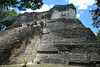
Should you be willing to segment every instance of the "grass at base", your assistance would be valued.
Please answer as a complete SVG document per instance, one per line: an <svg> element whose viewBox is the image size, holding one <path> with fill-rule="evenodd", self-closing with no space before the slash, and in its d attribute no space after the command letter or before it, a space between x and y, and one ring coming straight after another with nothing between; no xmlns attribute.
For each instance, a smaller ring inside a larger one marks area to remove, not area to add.
<svg viewBox="0 0 100 67"><path fill-rule="evenodd" d="M46 64L42 63L40 64L32 64L27 66L30 67L70 67L68 66L63 66L59 64ZM22 67L24 65L0 65L0 67Z"/></svg>
<svg viewBox="0 0 100 67"><path fill-rule="evenodd" d="M63 66L59 64L51 64L42 63L38 64L31 64L27 66L30 67L88 67L86 66L74 66L70 65L66 66ZM22 67L24 65L0 65L0 67Z"/></svg>

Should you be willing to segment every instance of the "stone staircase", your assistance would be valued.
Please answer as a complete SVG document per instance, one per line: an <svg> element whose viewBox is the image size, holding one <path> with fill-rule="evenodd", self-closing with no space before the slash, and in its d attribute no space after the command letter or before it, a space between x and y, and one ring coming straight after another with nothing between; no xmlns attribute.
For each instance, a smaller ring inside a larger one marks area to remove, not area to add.
<svg viewBox="0 0 100 67"><path fill-rule="evenodd" d="M36 59L37 59L41 62L47 63L62 64L68 64L70 62L88 63L90 63L90 61L94 60L95 62L97 58L100 58L100 56L98 56L94 59L93 60L93 56L96 53L98 55L97 51L100 49L100 41L98 40L97 39L93 33L89 28L85 28L85 27L79 20L75 19L58 19L56 20L51 20L47 21L47 25L44 29L43 32L43 36L41 44L38 47L38 49ZM92 53L93 51L93 54Z"/></svg>

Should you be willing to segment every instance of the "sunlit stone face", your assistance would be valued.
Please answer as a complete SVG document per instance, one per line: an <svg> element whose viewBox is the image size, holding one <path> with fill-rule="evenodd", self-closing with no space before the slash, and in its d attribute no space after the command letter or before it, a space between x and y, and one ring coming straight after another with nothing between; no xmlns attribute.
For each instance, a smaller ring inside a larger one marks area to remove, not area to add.
<svg viewBox="0 0 100 67"><path fill-rule="evenodd" d="M62 18L76 18L76 15L75 10L71 9L67 10L69 11L63 11L59 12L55 11L54 12L51 17L51 19L55 19Z"/></svg>

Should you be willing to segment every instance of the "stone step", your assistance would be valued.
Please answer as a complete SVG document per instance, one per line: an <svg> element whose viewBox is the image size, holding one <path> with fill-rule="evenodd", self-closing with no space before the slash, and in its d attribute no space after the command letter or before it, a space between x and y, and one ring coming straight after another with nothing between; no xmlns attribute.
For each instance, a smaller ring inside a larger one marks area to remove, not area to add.
<svg viewBox="0 0 100 67"><path fill-rule="evenodd" d="M42 59L40 60L44 59L53 58L59 58L59 55L57 54L37 54L37 59Z"/></svg>
<svg viewBox="0 0 100 67"><path fill-rule="evenodd" d="M71 32L69 33L74 32L78 33L79 31L79 33L83 32L86 33L84 32L88 33L91 32L89 28L69 28L65 26L59 27L60 26L48 27L48 26L43 30L46 31L50 31L51 32L56 31L54 32L61 31L59 32L64 31L66 31L66 33Z"/></svg>
<svg viewBox="0 0 100 67"><path fill-rule="evenodd" d="M46 41L49 42L47 41L52 42L54 41L54 38L55 36L51 34L44 34L42 40L42 42Z"/></svg>
<svg viewBox="0 0 100 67"><path fill-rule="evenodd" d="M58 50L54 47L55 46L50 44L46 44L44 45L39 45L38 50L39 51L56 51Z"/></svg>
<svg viewBox="0 0 100 67"><path fill-rule="evenodd" d="M48 28L44 28L43 30L43 34L48 33L50 33L50 30Z"/></svg>
<svg viewBox="0 0 100 67"><path fill-rule="evenodd" d="M82 42L87 41L87 40L86 36L82 37L78 37L75 35L70 36L72 35L68 36L66 33L65 36L59 33L55 34L56 33L51 33L47 32L49 33L44 33L43 36L42 41L45 42L45 41L48 42L59 42L57 41L63 42L67 42L65 41L70 42ZM73 36L73 37L72 38L72 36ZM76 37L78 38L75 38Z"/></svg>
<svg viewBox="0 0 100 67"><path fill-rule="evenodd" d="M62 57L60 55L56 54L37 54L37 57L36 58L38 59L42 62L46 63L59 64L68 64L69 60L68 62L68 59L62 59Z"/></svg>
<svg viewBox="0 0 100 67"><path fill-rule="evenodd" d="M49 38L51 36L55 37L56 36L56 37L63 37L63 38L82 38L82 37L87 37L89 39L90 38L90 39L97 39L93 33L89 28L63 28L64 26L63 27L54 27L55 28L51 27L51 28L46 28L44 29L43 34L44 35L44 38L47 35ZM51 35L51 34L53 34ZM49 36L50 35L50 36Z"/></svg>
<svg viewBox="0 0 100 67"><path fill-rule="evenodd" d="M81 42L68 42L70 43L66 42L57 42L59 43L55 42L57 43L53 43L53 45L66 45L70 46L75 45L79 46L80 45L100 45L100 43L91 43L85 42L87 43Z"/></svg>
<svg viewBox="0 0 100 67"><path fill-rule="evenodd" d="M41 46L41 45L45 46L52 45L50 46L59 45L69 45L67 46L78 45L76 46L81 45L100 45L100 43L90 42L43 42L39 45Z"/></svg>
<svg viewBox="0 0 100 67"><path fill-rule="evenodd" d="M41 46L41 45L45 46L52 45L50 46L59 45L77 45L73 42L43 42L39 45ZM78 43L78 42L77 41L77 43ZM80 43L80 42L79 41L79 43Z"/></svg>
<svg viewBox="0 0 100 67"><path fill-rule="evenodd" d="M75 22L77 21L70 21L72 22L66 21L61 22L63 21L56 21L58 20L54 21L51 21L47 22L49 26L59 26L57 25L62 26L66 26L72 28L75 26L77 27L80 28L85 28L82 24L76 23ZM53 22L54 22L54 23L53 24ZM76 24L77 25L75 25L75 24Z"/></svg>
<svg viewBox="0 0 100 67"><path fill-rule="evenodd" d="M58 51L50 51L52 50L48 51L44 50L45 51L39 51L38 49L37 53L40 54L58 54Z"/></svg>

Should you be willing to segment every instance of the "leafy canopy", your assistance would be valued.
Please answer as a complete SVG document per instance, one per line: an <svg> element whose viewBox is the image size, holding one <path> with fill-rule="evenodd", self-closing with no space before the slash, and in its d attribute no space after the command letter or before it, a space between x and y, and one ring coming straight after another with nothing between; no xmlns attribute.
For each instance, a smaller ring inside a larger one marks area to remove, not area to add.
<svg viewBox="0 0 100 67"><path fill-rule="evenodd" d="M8 26L12 25L13 20L18 16L18 13L13 10L7 9L9 10L5 9L1 9L0 12L0 31L3 27L4 29L4 26L8 27Z"/></svg>
<svg viewBox="0 0 100 67"><path fill-rule="evenodd" d="M97 33L97 37L100 41L100 30L99 29Z"/></svg>
<svg viewBox="0 0 100 67"><path fill-rule="evenodd" d="M16 7L20 10L27 10L25 9L29 8L33 10L39 9L43 4L42 0L0 0L0 9L9 9L7 8L11 7L15 8Z"/></svg>
<svg viewBox="0 0 100 67"><path fill-rule="evenodd" d="M96 3L93 5L98 7L97 8L93 10L94 9L90 10L88 11L91 12L93 23L92 22L93 27L99 28L100 26L100 0L96 0Z"/></svg>
<svg viewBox="0 0 100 67"><path fill-rule="evenodd" d="M35 10L41 8L41 7L43 4L42 0L0 0L0 30L5 27L3 26L7 26L6 27L12 24L12 20L14 20L17 16L18 15L17 12L16 13L13 9L12 11L8 8L10 7L14 8L18 8L20 10L25 10L29 8L33 10Z"/></svg>

